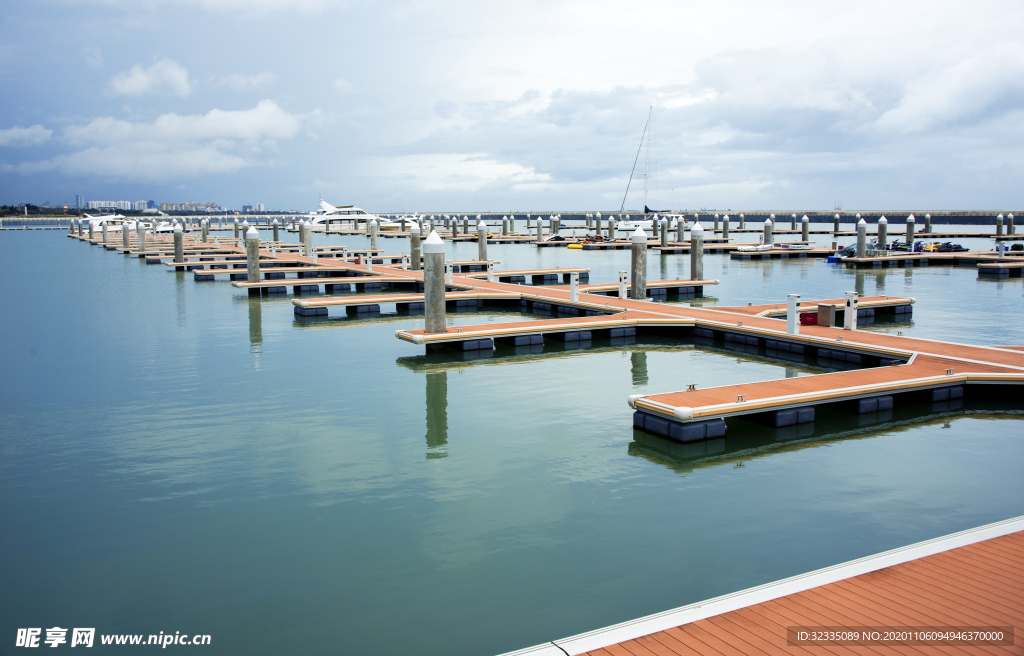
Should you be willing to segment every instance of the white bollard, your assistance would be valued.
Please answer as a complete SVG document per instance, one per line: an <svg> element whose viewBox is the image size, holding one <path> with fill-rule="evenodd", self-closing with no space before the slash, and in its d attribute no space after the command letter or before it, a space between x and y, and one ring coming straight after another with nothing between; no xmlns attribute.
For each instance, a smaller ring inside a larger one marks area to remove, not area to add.
<svg viewBox="0 0 1024 656"><path fill-rule="evenodd" d="M618 293L620 299L625 299L627 296L627 290L628 272L624 271L619 271L619 280Z"/></svg>
<svg viewBox="0 0 1024 656"><path fill-rule="evenodd" d="M631 251L631 287L633 300L646 300L646 287L647 249L648 237L642 228L638 227L631 237L632 246Z"/></svg>
<svg viewBox="0 0 1024 656"><path fill-rule="evenodd" d="M800 314L799 310L800 304L800 294L789 294L787 297L787 334L794 335L798 335L800 328Z"/></svg>
<svg viewBox="0 0 1024 656"><path fill-rule="evenodd" d="M414 222L410 229L410 254L412 270L417 271L421 270L421 226Z"/></svg>
<svg viewBox="0 0 1024 656"><path fill-rule="evenodd" d="M845 292L844 325L844 330L857 330L858 292Z"/></svg>
<svg viewBox="0 0 1024 656"><path fill-rule="evenodd" d="M765 220L763 230L763 243L769 245L773 243L773 222L774 214L772 214L771 217Z"/></svg>
<svg viewBox="0 0 1024 656"><path fill-rule="evenodd" d="M443 241L436 231L432 231L423 244L424 265L424 281L425 333L440 333L447 332L445 296L445 275L447 266L445 260L445 246Z"/></svg>
<svg viewBox="0 0 1024 656"><path fill-rule="evenodd" d="M574 272L570 274L570 301L578 301L579 274L578 272Z"/></svg>
<svg viewBox="0 0 1024 656"><path fill-rule="evenodd" d="M690 252L691 266L690 279L696 281L704 279L703 268L703 247L704 229L699 223L695 223L690 232L691 238Z"/></svg>
<svg viewBox="0 0 1024 656"><path fill-rule="evenodd" d="M247 277L247 282L259 282L260 278L259 247L259 234L255 226L248 228L246 235ZM259 295L259 288L250 288L250 294L255 291Z"/></svg>

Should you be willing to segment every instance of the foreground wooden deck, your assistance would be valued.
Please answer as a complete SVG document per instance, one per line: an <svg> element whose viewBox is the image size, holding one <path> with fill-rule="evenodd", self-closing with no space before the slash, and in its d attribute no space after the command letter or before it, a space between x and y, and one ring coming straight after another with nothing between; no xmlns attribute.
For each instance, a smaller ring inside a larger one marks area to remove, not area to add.
<svg viewBox="0 0 1024 656"><path fill-rule="evenodd" d="M1024 518L1015 518L792 578L573 637L510 653L505 656L705 656L811 654L839 656L847 654L944 654L1024 654ZM850 641L838 644L801 644L791 629L798 627L864 629L868 627L953 629L958 627L1001 628L1006 636L1001 644L983 646L953 642L926 644L908 638L896 641Z"/></svg>

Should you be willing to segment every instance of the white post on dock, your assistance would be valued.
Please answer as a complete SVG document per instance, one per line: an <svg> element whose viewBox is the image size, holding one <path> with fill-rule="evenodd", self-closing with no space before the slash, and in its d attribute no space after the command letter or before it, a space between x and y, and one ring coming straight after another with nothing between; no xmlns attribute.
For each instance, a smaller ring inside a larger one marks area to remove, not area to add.
<svg viewBox="0 0 1024 656"><path fill-rule="evenodd" d="M129 249L130 229L127 223L122 223L121 227L122 237L122 246L126 251Z"/></svg>
<svg viewBox="0 0 1024 656"><path fill-rule="evenodd" d="M275 218L272 223L273 237L273 242L277 243L280 241L279 236L279 230L280 226L279 221Z"/></svg>
<svg viewBox="0 0 1024 656"><path fill-rule="evenodd" d="M789 294L787 297L787 334L792 335L798 335L800 328L800 314L799 310L800 304L800 294Z"/></svg>
<svg viewBox="0 0 1024 656"><path fill-rule="evenodd" d="M930 234L932 233L932 218L929 212L925 216L925 225L924 232ZM1012 213L1011 216L1011 226L1012 224Z"/></svg>
<svg viewBox="0 0 1024 656"><path fill-rule="evenodd" d="M1014 216L1012 213L1007 214L1007 235L1015 235Z"/></svg>
<svg viewBox="0 0 1024 656"><path fill-rule="evenodd" d="M723 216L722 227L722 239L729 239L730 222L730 218L727 214Z"/></svg>
<svg viewBox="0 0 1024 656"><path fill-rule="evenodd" d="M579 272L574 272L570 274L570 301L574 302L578 301L579 285Z"/></svg>
<svg viewBox="0 0 1024 656"><path fill-rule="evenodd" d="M741 230L745 229L745 214L741 213L739 217L740 222L739 223L739 229Z"/></svg>
<svg viewBox="0 0 1024 656"><path fill-rule="evenodd" d="M239 223L237 217L235 217L233 221L233 225L234 237L237 240L239 236Z"/></svg>
<svg viewBox="0 0 1024 656"><path fill-rule="evenodd" d="M801 240L805 242L809 242L809 218L807 215L803 215L801 222Z"/></svg>
<svg viewBox="0 0 1024 656"><path fill-rule="evenodd" d="M879 218L877 229L877 242L881 249L885 249L887 241L887 228L888 220L884 215Z"/></svg>
<svg viewBox="0 0 1024 656"><path fill-rule="evenodd" d="M718 232L719 230L719 215L716 213L714 216L713 233Z"/></svg>
<svg viewBox="0 0 1024 656"><path fill-rule="evenodd" d="M259 282L260 278L259 247L259 233L254 225L247 230L246 236L247 282ZM255 288L258 294L258 288ZM255 290L250 289L250 292Z"/></svg>
<svg viewBox="0 0 1024 656"><path fill-rule="evenodd" d="M236 233L236 246L240 248L244 247L243 240L244 240L244 236L247 232L249 225L247 219L242 222L239 228L241 228Z"/></svg>
<svg viewBox="0 0 1024 656"><path fill-rule="evenodd" d="M421 226L414 222L410 229L410 250L411 266L412 270L417 271L421 270Z"/></svg>
<svg viewBox="0 0 1024 656"><path fill-rule="evenodd" d="M1004 257L1004 253L1005 247L1002 243L997 243L996 247L997 255L1000 258Z"/></svg>
<svg viewBox="0 0 1024 656"><path fill-rule="evenodd" d="M833 218L834 225L833 236L832 248L833 250L837 249L838 245L838 240L840 229L840 223L841 217L837 212ZM859 220L859 213L857 217Z"/></svg>
<svg viewBox="0 0 1024 656"><path fill-rule="evenodd" d="M307 257L311 257L312 259L317 260L317 255L313 246L312 225L308 220L304 222L305 232L305 248Z"/></svg>
<svg viewBox="0 0 1024 656"><path fill-rule="evenodd" d="M698 223L694 224L690 231L690 250L691 270L690 277L692 281L699 281L704 279L703 268L703 242L704 228Z"/></svg>
<svg viewBox="0 0 1024 656"><path fill-rule="evenodd" d="M906 228L906 242L909 246L910 252L914 252L914 236L916 224L915 225L916 220L913 214L910 214L907 219Z"/></svg>
<svg viewBox="0 0 1024 656"><path fill-rule="evenodd" d="M844 326L844 330L857 330L858 293L856 291L845 293Z"/></svg>
<svg viewBox="0 0 1024 656"><path fill-rule="evenodd" d="M607 237L609 241L614 241L615 237L615 220L614 215L610 215L608 220L607 233L608 231Z"/></svg>
<svg viewBox="0 0 1024 656"><path fill-rule="evenodd" d="M478 260L483 261L487 261L488 258L487 253L488 240L487 242L487 228L482 219L478 219L476 227L477 231L478 249Z"/></svg>
<svg viewBox="0 0 1024 656"><path fill-rule="evenodd" d="M137 247L140 252L145 252L146 247L145 238L146 230L141 221L136 224L137 243Z"/></svg>
<svg viewBox="0 0 1024 656"><path fill-rule="evenodd" d="M508 221L507 216L503 216L502 223L502 234L503 236L508 235Z"/></svg>
<svg viewBox="0 0 1024 656"><path fill-rule="evenodd" d="M201 222L201 236L202 242L207 243L209 235L209 219L203 219Z"/></svg>
<svg viewBox="0 0 1024 656"><path fill-rule="evenodd" d="M515 219L514 215L509 215L509 233L510 235L515 234Z"/></svg>
<svg viewBox="0 0 1024 656"><path fill-rule="evenodd" d="M468 234L469 230L469 221L468 216L464 215L463 218L463 232L464 234ZM457 221L457 216L456 219Z"/></svg>
<svg viewBox="0 0 1024 656"><path fill-rule="evenodd" d="M543 226L540 217L538 217L536 223L536 242L539 243L542 241L543 231Z"/></svg>
<svg viewBox="0 0 1024 656"><path fill-rule="evenodd" d="M494 272L493 268L494 262L488 259L487 264L487 282L493 282L494 280L493 274Z"/></svg>
<svg viewBox="0 0 1024 656"><path fill-rule="evenodd" d="M791 215L791 231L795 231L796 229L797 216L794 212Z"/></svg>
<svg viewBox="0 0 1024 656"><path fill-rule="evenodd" d="M432 231L424 242L422 247L424 260L424 296L425 318L424 333L442 333L447 331L446 318L445 291L445 246L443 241L436 231Z"/></svg>
<svg viewBox="0 0 1024 656"><path fill-rule="evenodd" d="M683 241L685 234L685 220L684 216L680 215L676 221L676 241L681 243Z"/></svg>
<svg viewBox="0 0 1024 656"><path fill-rule="evenodd" d="M400 233L404 233L406 230L406 217L403 215L400 220Z"/></svg>
<svg viewBox="0 0 1024 656"><path fill-rule="evenodd" d="M106 221L101 221L102 239L102 243L106 244L108 240L108 226ZM1000 225L1002 221L1000 214ZM1001 233L1001 224L1000 226L1000 235Z"/></svg>
<svg viewBox="0 0 1024 656"><path fill-rule="evenodd" d="M660 238L660 223L659 218L656 213L652 218L652 235L656 240Z"/></svg>
<svg viewBox="0 0 1024 656"><path fill-rule="evenodd" d="M667 218L662 218L660 222L660 234L661 244L662 248L667 248L668 244L669 230L669 223Z"/></svg>
<svg viewBox="0 0 1024 656"><path fill-rule="evenodd" d="M861 258L866 257L866 234L867 226L866 222L863 218L858 221L857 226L856 251L856 257Z"/></svg>
<svg viewBox="0 0 1024 656"><path fill-rule="evenodd" d="M773 243L773 221L771 217L774 217L772 214L770 218L766 219L764 223L763 234L763 243L769 245Z"/></svg>
<svg viewBox="0 0 1024 656"><path fill-rule="evenodd" d="M371 221L370 228L370 248L374 251L378 250L378 246L379 226L378 221L375 219Z"/></svg>
<svg viewBox="0 0 1024 656"><path fill-rule="evenodd" d="M619 282L618 291L620 299L625 299L627 296L627 292L628 272L624 271L619 271Z"/></svg>
<svg viewBox="0 0 1024 656"><path fill-rule="evenodd" d="M600 212L597 212L595 216L595 235L599 237L602 233L602 216Z"/></svg>
<svg viewBox="0 0 1024 656"><path fill-rule="evenodd" d="M181 224L176 224L174 228L173 235L174 263L184 263L183 248L183 230Z"/></svg>
<svg viewBox="0 0 1024 656"><path fill-rule="evenodd" d="M646 288L647 252L648 237L641 227L637 227L631 238L632 245L631 250L631 289L634 300L646 300Z"/></svg>
<svg viewBox="0 0 1024 656"><path fill-rule="evenodd" d="M996 218L996 237L1002 237L1004 230L1004 217L1002 213L999 213ZM104 234L104 241L106 241L106 237Z"/></svg>
<svg viewBox="0 0 1024 656"><path fill-rule="evenodd" d="M585 222L586 220L585 226L588 230L592 228L592 216L589 212L585 216Z"/></svg>

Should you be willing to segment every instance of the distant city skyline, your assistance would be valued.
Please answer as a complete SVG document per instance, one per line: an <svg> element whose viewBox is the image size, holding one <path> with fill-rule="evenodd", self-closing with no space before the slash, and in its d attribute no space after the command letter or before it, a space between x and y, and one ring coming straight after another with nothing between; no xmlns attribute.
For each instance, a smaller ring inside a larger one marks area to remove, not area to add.
<svg viewBox="0 0 1024 656"><path fill-rule="evenodd" d="M793 0L765 4L746 0L716 4L646 0L636 3L355 4L331 0L239 2L235 0L54 0L56 5L12 4L5 17L7 39L0 60L6 91L0 101L0 204L139 198L153 199L215 198L227 209L255 204L256 194L267 207L315 210L320 195L337 205L355 205L371 211L410 212L430 208L643 208L645 183L651 208L715 207L832 209L837 199L854 208L998 209L1020 206L1024 92L1024 5L1007 1L927 3L920 0L815 6ZM111 35L111 40L66 38L82 31ZM653 106L650 146L640 138Z"/></svg>

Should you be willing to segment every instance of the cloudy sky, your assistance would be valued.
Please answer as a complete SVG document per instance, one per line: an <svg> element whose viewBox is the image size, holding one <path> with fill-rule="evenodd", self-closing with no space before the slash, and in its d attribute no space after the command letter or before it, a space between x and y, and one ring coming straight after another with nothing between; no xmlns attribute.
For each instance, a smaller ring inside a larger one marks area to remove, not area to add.
<svg viewBox="0 0 1024 656"><path fill-rule="evenodd" d="M559 2L340 2L332 0L46 0L6 5L0 50L0 203L73 202L76 193L95 200L215 201L232 209L257 201L276 208L311 209L320 195L334 204L355 204L373 211L619 209L650 107L653 114L648 204L655 208L806 209L896 209L1021 208L1024 134L1024 5L1019 0L958 2L705 1ZM626 208L643 208L644 147Z"/></svg>

